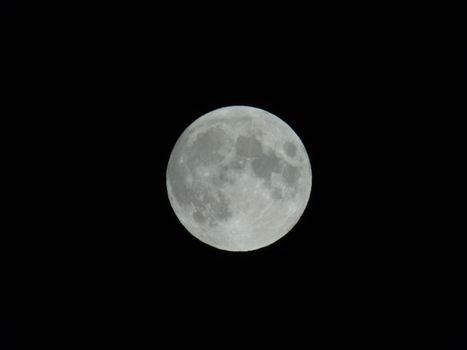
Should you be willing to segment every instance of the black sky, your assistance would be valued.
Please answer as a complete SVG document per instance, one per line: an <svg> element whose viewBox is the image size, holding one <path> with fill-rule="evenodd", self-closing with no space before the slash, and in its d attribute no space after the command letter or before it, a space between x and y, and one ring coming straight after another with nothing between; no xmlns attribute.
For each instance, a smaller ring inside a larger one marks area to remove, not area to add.
<svg viewBox="0 0 467 350"><path fill-rule="evenodd" d="M373 349L402 343L414 347L440 340L443 349L460 349L465 339L465 302L462 298L460 264L463 258L458 229L441 221L442 209L430 216L425 206L439 206L426 189L433 184L417 170L436 160L435 172L446 162L435 145L441 138L440 115L462 115L454 102L461 89L461 72L451 68L433 69L433 50L422 41L418 27L402 20L394 31L393 21L370 18L354 21L343 12L312 10L278 12L274 15L218 9L221 15L190 16L190 8L179 17L152 7L153 16L134 17L144 10L113 7L93 19L78 19L31 30L20 46L26 51L17 64L22 68L14 81L22 93L12 114L12 129L28 142L15 142L14 151L24 154L15 171L22 188L9 209L24 208L11 232L8 282L14 295L12 305L21 330L36 329L37 337L68 348L68 344L127 344L135 349L164 344L235 345L336 348L352 344ZM274 245L249 254L222 252L196 241L179 223L168 202L164 176L170 152L181 132L196 118L218 107L239 104L260 107L284 119L300 136L312 161L313 191L307 209L295 229ZM127 14L118 21L112 11ZM423 142L431 139L429 155Z"/></svg>
<svg viewBox="0 0 467 350"><path fill-rule="evenodd" d="M16 1L14 0L3 0L0 4L0 14L1 18L9 17L14 16L17 14L16 9Z"/></svg>

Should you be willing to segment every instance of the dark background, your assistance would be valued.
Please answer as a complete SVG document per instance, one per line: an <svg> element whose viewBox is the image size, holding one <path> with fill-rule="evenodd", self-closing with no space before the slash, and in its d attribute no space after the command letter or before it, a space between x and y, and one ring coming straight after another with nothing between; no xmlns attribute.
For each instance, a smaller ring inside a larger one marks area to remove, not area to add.
<svg viewBox="0 0 467 350"><path fill-rule="evenodd" d="M343 9L282 10L269 13L218 8L203 12L147 9L158 16L132 17L144 10L111 7L95 18L46 23L27 29L12 51L17 73L9 90L14 95L8 147L13 156L14 198L8 208L13 224L4 256L9 270L4 279L12 298L6 300L19 323L18 339L22 342L43 342L63 348L84 345L138 347L186 344L218 347L234 345L335 348L344 345L375 348L402 344L411 348L439 342L442 349L460 349L465 346L466 314L461 271L463 256L460 230L444 216L446 208L454 203L436 199L449 189L449 182L431 181L452 161L439 144L456 149L456 137L444 142L444 135L456 128L449 122L463 115L458 100L465 88L460 57L436 30L428 32L409 18L352 17ZM192 237L177 220L166 197L165 172L170 152L181 132L198 116L226 105L249 105L262 108L284 119L304 142L312 163L313 187L308 207L293 231L275 244L252 253L230 253L211 248ZM127 14L124 21L113 19L113 12ZM461 210L454 206L449 215Z"/></svg>
<svg viewBox="0 0 467 350"><path fill-rule="evenodd" d="M3 0L0 4L0 18L5 19L3 18L8 18L16 15L16 1L14 0Z"/></svg>

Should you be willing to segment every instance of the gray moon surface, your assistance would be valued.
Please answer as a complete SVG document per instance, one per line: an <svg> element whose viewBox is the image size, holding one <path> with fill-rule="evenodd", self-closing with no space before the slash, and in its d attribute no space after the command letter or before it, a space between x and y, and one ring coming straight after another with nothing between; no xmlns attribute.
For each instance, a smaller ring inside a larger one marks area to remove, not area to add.
<svg viewBox="0 0 467 350"><path fill-rule="evenodd" d="M207 244L219 249L231 251L252 251L272 244L288 233L299 220L305 209L311 193L312 177L310 161L305 148L297 134L283 121L274 115L264 110L247 106L229 106L212 111L200 117L187 127L176 142L169 159L166 175L166 181L169 200L174 211L181 224L195 237Z"/></svg>

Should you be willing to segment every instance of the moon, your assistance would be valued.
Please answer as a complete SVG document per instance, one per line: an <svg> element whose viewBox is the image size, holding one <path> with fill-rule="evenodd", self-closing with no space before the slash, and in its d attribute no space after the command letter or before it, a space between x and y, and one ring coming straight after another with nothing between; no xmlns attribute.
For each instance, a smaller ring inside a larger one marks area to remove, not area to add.
<svg viewBox="0 0 467 350"><path fill-rule="evenodd" d="M310 161L305 148L297 134L281 119L262 109L246 106L230 106L214 110L200 117L187 127L176 142L169 159L166 174L166 182L169 201L179 221L194 237L215 248L230 251L252 251L272 244L288 233L296 224L305 210L311 193L312 177Z"/></svg>

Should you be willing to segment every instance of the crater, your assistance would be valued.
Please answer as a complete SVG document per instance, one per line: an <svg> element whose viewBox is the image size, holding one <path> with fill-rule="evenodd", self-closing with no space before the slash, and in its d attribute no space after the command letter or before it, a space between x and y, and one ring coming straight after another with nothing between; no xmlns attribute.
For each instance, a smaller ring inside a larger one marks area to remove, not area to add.
<svg viewBox="0 0 467 350"><path fill-rule="evenodd" d="M272 152L270 153L261 155L261 157L255 158L251 163L253 171L258 177L269 181L273 172L280 172L280 164L281 160Z"/></svg>
<svg viewBox="0 0 467 350"><path fill-rule="evenodd" d="M181 165L176 162L170 162L168 168L167 173L170 183L173 195L181 206L185 206L191 202L193 194L191 190L187 183L188 176L188 172L184 165Z"/></svg>
<svg viewBox="0 0 467 350"><path fill-rule="evenodd" d="M206 218L201 212L197 211L196 210L193 214L193 218L195 222L202 224L206 222Z"/></svg>
<svg viewBox="0 0 467 350"><path fill-rule="evenodd" d="M208 224L211 226L215 226L220 222L225 221L233 215L230 209L230 202L222 192L218 191L214 194L209 188L202 186L195 189L196 194L193 198L192 203L195 208L195 212L193 214L193 219L200 224Z"/></svg>
<svg viewBox="0 0 467 350"><path fill-rule="evenodd" d="M246 162L244 159L236 158L229 163L224 166L225 169L227 170L231 170L235 171L244 169L247 163Z"/></svg>
<svg viewBox="0 0 467 350"><path fill-rule="evenodd" d="M283 198L281 189L277 188L278 187L273 187L271 193L272 198L278 200L282 199Z"/></svg>
<svg viewBox="0 0 467 350"><path fill-rule="evenodd" d="M222 192L218 192L219 199L215 201L211 207L211 211L213 212L215 218L220 220L223 221L231 217L232 217L232 213L230 209L230 202L227 198Z"/></svg>
<svg viewBox="0 0 467 350"><path fill-rule="evenodd" d="M292 187L296 187L298 181L299 173L299 169L289 164L286 164L284 168L282 173L284 180L288 185Z"/></svg>
<svg viewBox="0 0 467 350"><path fill-rule="evenodd" d="M260 156L262 153L262 144L254 137L241 135L237 138L235 147L237 156L250 158Z"/></svg>
<svg viewBox="0 0 467 350"><path fill-rule="evenodd" d="M288 156L292 158L295 157L297 150L295 144L289 141L286 141L283 146L285 152Z"/></svg>
<svg viewBox="0 0 467 350"><path fill-rule="evenodd" d="M235 165L235 166L231 163L230 163L226 165L221 165L216 171L212 178L211 182L218 188L221 188L225 186L223 185L230 184L234 184L234 172L240 169L241 169L240 165Z"/></svg>
<svg viewBox="0 0 467 350"><path fill-rule="evenodd" d="M213 185L214 185L217 187L221 187L228 182L230 182L227 171L224 167L220 167L212 177L211 181Z"/></svg>
<svg viewBox="0 0 467 350"><path fill-rule="evenodd" d="M178 203L183 206L191 202L192 196L191 187L187 185L187 181L189 174L189 170L186 165L186 163L180 160L185 158L183 151L186 147L187 138L183 134L177 141L170 157L167 169L167 173L166 175L170 183L173 195Z"/></svg>
<svg viewBox="0 0 467 350"><path fill-rule="evenodd" d="M226 123L232 125L236 125L250 123L252 122L252 117L251 117L247 115L241 115L234 113L229 113L231 114L218 118L222 123Z"/></svg>
<svg viewBox="0 0 467 350"><path fill-rule="evenodd" d="M219 151L225 143L226 134L221 128L217 127L213 127L198 134L189 149L189 158L190 164L203 165L207 165L215 163L221 161L224 157Z"/></svg>
<svg viewBox="0 0 467 350"><path fill-rule="evenodd" d="M167 169L167 174L174 200L184 209L191 205L195 209L192 215L194 221L201 224L208 224L213 225L232 216L232 214L229 206L230 202L224 195L215 189L210 188L209 183L214 183L216 187L220 188L225 183L231 181L229 176L228 169L220 168L216 166L225 156L220 153L226 144L226 136L224 131L220 128L216 127L212 128L197 135L192 144L188 145L186 137L179 139L172 153ZM207 178L201 178L196 174L195 170L200 168L209 170L206 173ZM185 162L179 162L183 155Z"/></svg>

